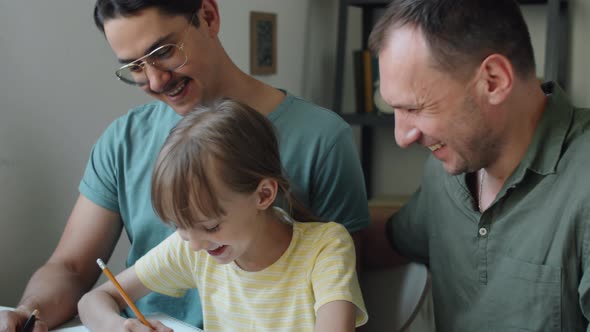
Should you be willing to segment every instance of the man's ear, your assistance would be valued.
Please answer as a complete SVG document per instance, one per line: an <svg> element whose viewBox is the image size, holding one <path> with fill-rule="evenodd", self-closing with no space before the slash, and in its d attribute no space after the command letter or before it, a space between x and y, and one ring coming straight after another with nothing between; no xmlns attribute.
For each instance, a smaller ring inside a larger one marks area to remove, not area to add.
<svg viewBox="0 0 590 332"><path fill-rule="evenodd" d="M256 193L256 199L257 207L261 210L266 210L272 205L276 198L278 191L278 185L277 181L273 179L266 178L261 180L257 188Z"/></svg>
<svg viewBox="0 0 590 332"><path fill-rule="evenodd" d="M510 94L512 90L514 82L514 73L512 64L509 59L502 55L498 54L492 54L485 59L480 65L478 73L478 91L481 97L485 98L489 104L496 106L504 102Z"/></svg>
<svg viewBox="0 0 590 332"><path fill-rule="evenodd" d="M199 12L199 17L202 23L207 25L209 32L209 36L217 36L220 30L220 17L218 7L216 0L202 0L202 4L201 8Z"/></svg>

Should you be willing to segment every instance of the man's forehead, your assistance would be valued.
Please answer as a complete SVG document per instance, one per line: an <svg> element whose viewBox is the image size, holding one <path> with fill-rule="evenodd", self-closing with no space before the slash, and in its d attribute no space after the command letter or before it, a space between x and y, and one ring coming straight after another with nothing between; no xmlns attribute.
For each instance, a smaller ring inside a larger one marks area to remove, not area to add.
<svg viewBox="0 0 590 332"><path fill-rule="evenodd" d="M383 47L379 54L380 67L388 74L399 77L407 76L408 79L413 78L417 79L424 76L430 77L435 74L440 74L440 70L437 67L430 49L420 29L407 25L391 30L386 39Z"/></svg>
<svg viewBox="0 0 590 332"><path fill-rule="evenodd" d="M424 56L429 55L429 48L421 29L413 25L406 24L402 26L390 28L385 37L383 47L380 53L387 52L387 53L406 54L411 53L411 54Z"/></svg>
<svg viewBox="0 0 590 332"><path fill-rule="evenodd" d="M380 81L382 97L392 106L403 108L415 108L435 86L442 80L441 72L434 67L429 50L419 29L404 27L391 31L382 50L379 54Z"/></svg>
<svg viewBox="0 0 590 332"><path fill-rule="evenodd" d="M158 10L147 9L136 15L125 17L116 17L105 22L104 27L105 35L108 42L118 59L123 60L135 59L146 54L163 43L169 42L175 37L179 30L186 22L183 16L167 16L160 14Z"/></svg>

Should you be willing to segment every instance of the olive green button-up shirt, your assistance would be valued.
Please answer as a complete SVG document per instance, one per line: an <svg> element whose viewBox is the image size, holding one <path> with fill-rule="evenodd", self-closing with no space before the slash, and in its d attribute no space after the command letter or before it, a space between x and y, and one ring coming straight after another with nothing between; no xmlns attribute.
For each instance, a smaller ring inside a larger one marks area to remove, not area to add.
<svg viewBox="0 0 590 332"><path fill-rule="evenodd" d="M548 97L546 107L532 141L522 161L507 180L490 207L482 215L468 188L465 174L454 176L448 174L437 159L431 158L426 163L421 187L410 200L388 223L388 237L394 249L405 255L428 265L432 274L433 300L437 331L583 331L587 329L590 315L590 110L573 108L557 84L547 83L542 86Z"/></svg>

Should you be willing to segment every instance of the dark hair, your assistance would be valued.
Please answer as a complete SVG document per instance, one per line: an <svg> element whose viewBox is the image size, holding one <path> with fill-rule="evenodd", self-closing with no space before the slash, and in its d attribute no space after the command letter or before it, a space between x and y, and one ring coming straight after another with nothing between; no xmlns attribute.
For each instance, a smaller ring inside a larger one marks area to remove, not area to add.
<svg viewBox="0 0 590 332"><path fill-rule="evenodd" d="M197 212L209 218L221 217L224 213L221 208L210 180L212 176L217 176L231 190L241 193L253 193L257 188L261 180L268 178L277 181L280 193L288 206L287 211L297 221L318 221L291 193L289 182L282 173L282 169L277 140L272 123L263 115L246 105L230 99L221 99L206 107L200 107L183 117L171 132L157 158L152 177L151 195L154 208L159 217L166 223L172 223L189 228L199 219Z"/></svg>
<svg viewBox="0 0 590 332"><path fill-rule="evenodd" d="M448 72L465 72L466 66L470 69L478 65L489 55L497 53L507 57L512 63L517 73L524 77L535 73L535 61L529 32L519 6L514 0L392 0L386 11L375 26L369 38L369 46L374 53L379 53L386 45L388 36L392 30L407 25L413 25L420 28L432 53L437 65Z"/></svg>
<svg viewBox="0 0 590 332"><path fill-rule="evenodd" d="M141 11L145 9L155 7L165 14L172 15L182 15L186 17L189 22L192 19L192 24L198 27L199 23L198 17L194 18L202 5L202 0L97 0L94 9L94 20L97 27L104 33L104 24L107 20L119 17L127 17L136 15Z"/></svg>

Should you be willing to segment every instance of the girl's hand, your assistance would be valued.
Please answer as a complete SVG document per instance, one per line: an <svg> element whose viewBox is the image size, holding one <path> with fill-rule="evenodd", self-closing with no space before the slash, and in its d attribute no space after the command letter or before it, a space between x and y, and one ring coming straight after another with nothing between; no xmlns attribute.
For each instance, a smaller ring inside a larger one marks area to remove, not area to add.
<svg viewBox="0 0 590 332"><path fill-rule="evenodd" d="M160 332L173 332L173 330L167 327L158 320L148 320L150 324L155 328L151 329L147 326L142 323L137 319L126 319L123 324L124 331L133 332L151 332L155 331Z"/></svg>

